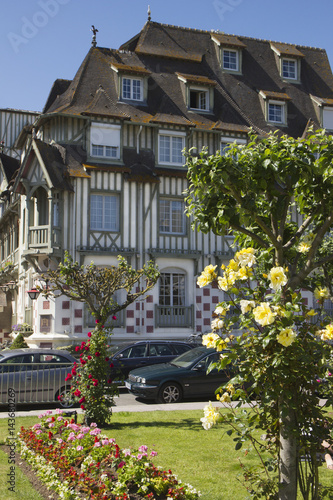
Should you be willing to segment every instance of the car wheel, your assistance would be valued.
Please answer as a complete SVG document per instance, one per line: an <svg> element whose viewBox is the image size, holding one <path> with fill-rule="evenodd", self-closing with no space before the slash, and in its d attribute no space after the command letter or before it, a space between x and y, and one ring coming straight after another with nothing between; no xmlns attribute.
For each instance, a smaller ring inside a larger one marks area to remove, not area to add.
<svg viewBox="0 0 333 500"><path fill-rule="evenodd" d="M159 392L158 399L159 402L164 403L176 403L181 401L182 399L182 390L180 386L176 383L172 382L168 382L170 383L165 383L161 388Z"/></svg>
<svg viewBox="0 0 333 500"><path fill-rule="evenodd" d="M55 399L61 408L71 408L74 404L75 402L73 398L70 390L70 386L61 388L57 393L56 392Z"/></svg>

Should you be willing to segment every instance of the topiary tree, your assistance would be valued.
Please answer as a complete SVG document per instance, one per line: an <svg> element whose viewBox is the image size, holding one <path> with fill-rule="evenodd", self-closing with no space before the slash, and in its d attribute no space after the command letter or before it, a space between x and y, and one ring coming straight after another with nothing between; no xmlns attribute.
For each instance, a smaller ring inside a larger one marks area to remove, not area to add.
<svg viewBox="0 0 333 500"><path fill-rule="evenodd" d="M15 338L10 347L10 349L28 348L29 347L27 343L25 341L24 337L22 333L18 333L18 334Z"/></svg>
<svg viewBox="0 0 333 500"><path fill-rule="evenodd" d="M88 335L87 342L82 342L81 347L80 361L76 363L67 377L67 381L72 384L72 396L79 401L81 408L85 410L85 417L87 422L96 422L100 427L110 420L111 413L110 408L113 402L113 397L117 389L110 378L109 371L109 366L106 348L108 338L113 329L105 327L107 320L112 316L116 319L116 314L147 293L155 284L159 276L157 268L150 261L141 269L137 270L133 269L122 256L118 256L118 266L112 266L108 268L102 268L92 263L86 266L81 266L66 252L64 263L60 264L57 270L48 272L45 276L51 283L47 290L41 290L45 294L64 295L75 301L84 302L95 319L96 326ZM116 292L121 290L125 292L125 299L120 304L116 298Z"/></svg>
<svg viewBox="0 0 333 500"><path fill-rule="evenodd" d="M277 495L268 478L265 482L252 475L253 482L257 481L262 497L297 500L297 477L304 498L319 498L317 466L313 453L323 437L329 438L327 419L324 408L319 408L319 398L313 389L314 380L324 376L331 347L327 341L333 340L333 327L317 315L317 325L310 318L317 313L306 309L301 290L314 291L320 307L330 295L333 255L332 239L330 235L333 219L333 137L319 131L303 139L299 139L271 134L264 139L252 135L246 146L233 145L224 157L218 154L209 157L205 150L197 157L187 153L189 187L187 195L188 213L194 216L194 227L204 232L212 231L217 234L233 234L240 251L218 278L216 266L208 266L198 280L198 286L205 286L216 279L218 287L229 295L229 300L220 304L215 312L217 329L204 341L220 350L229 339L230 355L224 355L218 367L222 368L229 362L237 360L240 372L234 382L252 384L252 391L261 392L255 416L246 416L247 430L243 430L243 438L251 427L264 429L269 438L269 447L276 455L279 472L275 486L279 487ZM300 462L300 454L305 448L312 452L312 468L304 472ZM237 322L244 335L233 339L232 332ZM236 313L230 317L225 314L231 305ZM255 498L260 498L259 492L249 488ZM242 432L237 439L237 447L242 445ZM269 484L271 497L264 488ZM332 403L331 395L327 405Z"/></svg>

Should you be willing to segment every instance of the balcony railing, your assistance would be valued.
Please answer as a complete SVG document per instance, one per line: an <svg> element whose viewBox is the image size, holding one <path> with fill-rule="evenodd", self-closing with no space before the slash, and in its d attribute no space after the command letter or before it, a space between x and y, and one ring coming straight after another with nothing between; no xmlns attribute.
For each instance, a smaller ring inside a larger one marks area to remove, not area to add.
<svg viewBox="0 0 333 500"><path fill-rule="evenodd" d="M193 305L189 306L165 306L155 305L155 321L156 327L183 328L193 328L194 324L194 309Z"/></svg>
<svg viewBox="0 0 333 500"><path fill-rule="evenodd" d="M51 235L50 234L50 229L48 225L43 226L29 226L29 234L28 243L29 247L33 247L37 248L44 247L60 247L60 235L61 233L59 229L53 228Z"/></svg>

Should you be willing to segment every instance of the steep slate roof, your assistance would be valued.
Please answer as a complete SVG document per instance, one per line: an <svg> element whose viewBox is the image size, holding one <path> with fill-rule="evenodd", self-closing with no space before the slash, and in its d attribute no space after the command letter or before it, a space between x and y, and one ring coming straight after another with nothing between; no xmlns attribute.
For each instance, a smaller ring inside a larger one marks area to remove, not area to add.
<svg viewBox="0 0 333 500"><path fill-rule="evenodd" d="M17 159L7 155L3 153L0 153L0 163L8 184L9 184L12 179L17 171L18 171L20 165L20 161Z"/></svg>
<svg viewBox="0 0 333 500"><path fill-rule="evenodd" d="M62 94L51 93L44 111L48 113L61 113L85 116L102 116L139 123L152 123L164 125L177 125L209 130L220 130L247 131L251 126L260 133L265 133L275 128L266 124L260 95L288 99L288 125L282 129L284 133L297 137L301 137L309 120L312 120L316 127L320 126L311 95L321 99L333 99L333 77L325 50L245 37L178 27L148 21L140 32L117 50L95 47L91 48L75 76ZM197 113L187 108L184 100L182 76L190 83L196 82L212 86L214 90L214 113ZM148 94L147 103L135 104L124 102L119 103L117 89L118 76L120 72L148 77ZM242 74L222 72L218 56L219 46L236 47L242 50ZM301 83L285 82L279 74L277 53L299 58L301 62Z"/></svg>

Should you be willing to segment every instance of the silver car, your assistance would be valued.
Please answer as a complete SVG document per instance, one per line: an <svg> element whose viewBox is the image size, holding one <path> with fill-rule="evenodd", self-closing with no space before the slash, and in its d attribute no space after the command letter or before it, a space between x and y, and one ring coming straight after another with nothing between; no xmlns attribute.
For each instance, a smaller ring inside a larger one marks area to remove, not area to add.
<svg viewBox="0 0 333 500"><path fill-rule="evenodd" d="M63 350L41 349L34 349L26 348L24 349L17 349L0 351L0 409L3 404L42 403L56 402L65 407L72 406L73 402L70 397L70 383L65 381L67 374L71 371L73 364L76 360L68 351Z"/></svg>

